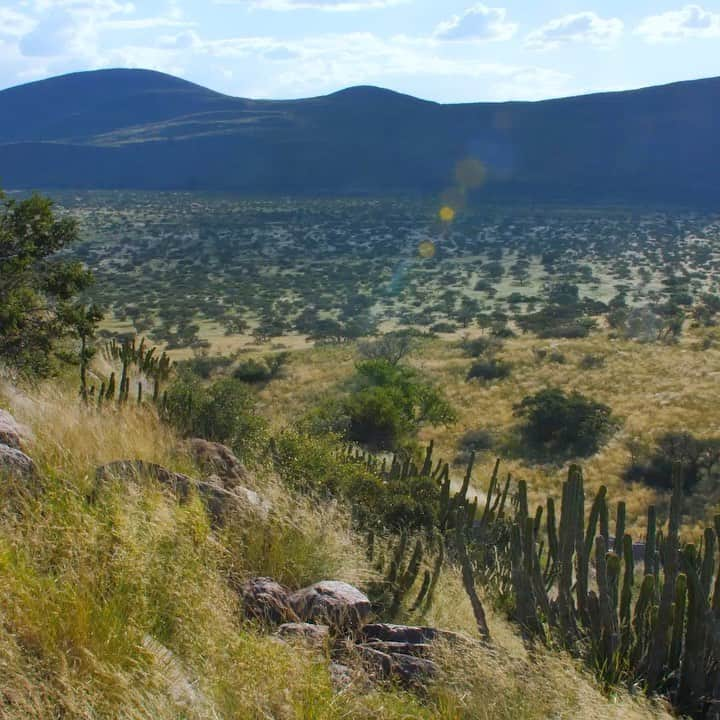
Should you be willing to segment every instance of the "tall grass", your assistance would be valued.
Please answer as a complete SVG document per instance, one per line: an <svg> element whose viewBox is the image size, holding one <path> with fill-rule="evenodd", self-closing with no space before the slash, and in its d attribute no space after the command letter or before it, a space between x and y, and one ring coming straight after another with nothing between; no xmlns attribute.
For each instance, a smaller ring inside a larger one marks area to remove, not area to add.
<svg viewBox="0 0 720 720"><path fill-rule="evenodd" d="M107 482L89 499L96 465L115 459L140 458L194 473L190 459L179 450L179 441L150 411L133 408L96 412L80 407L74 397L49 387L28 395L4 387L0 401L35 432L27 451L37 459L44 476L42 492L26 491L21 484L3 480L0 490L0 717L4 720L71 718L237 720L366 720L434 719L646 718L663 716L662 710L621 696L608 700L570 659L537 651L529 653L502 618L493 618L496 648L443 652L443 674L425 695L412 695L391 687L371 687L359 680L340 694L332 689L328 656L276 641L245 620L233 585L249 575L269 575L296 587L324 578L342 579L362 585L374 575L342 506L315 503L292 495L271 476L257 476L254 488L269 498L275 509L267 516L249 513L222 529L212 528L199 498L180 504L160 486ZM442 579L434 606L424 621L471 634L475 624L457 575L449 570Z"/></svg>

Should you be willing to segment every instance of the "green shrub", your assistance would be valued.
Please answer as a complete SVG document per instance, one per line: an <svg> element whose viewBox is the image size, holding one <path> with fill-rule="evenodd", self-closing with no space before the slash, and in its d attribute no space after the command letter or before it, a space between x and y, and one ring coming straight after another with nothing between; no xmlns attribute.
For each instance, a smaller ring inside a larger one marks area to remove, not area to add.
<svg viewBox="0 0 720 720"><path fill-rule="evenodd" d="M717 476L717 464L720 459L720 440L715 438L707 439L700 439L687 432L668 432L658 437L653 450L640 453L623 472L624 479L629 482L642 482L651 486L665 490L673 489L673 467L678 467L682 475L684 489L690 493L702 478L711 475Z"/></svg>
<svg viewBox="0 0 720 720"><path fill-rule="evenodd" d="M241 362L236 368L233 373L234 378L246 383L267 383L279 376L288 360L289 354L285 352L263 358L249 358Z"/></svg>
<svg viewBox="0 0 720 720"><path fill-rule="evenodd" d="M440 390L424 380L411 368L395 365L385 360L370 360L358 364L355 390L344 404L343 410L348 419L348 439L362 444L374 449L393 450L410 444L423 424L439 425L454 422L456 415Z"/></svg>
<svg viewBox="0 0 720 720"><path fill-rule="evenodd" d="M281 479L294 489L322 497L337 497L349 501L354 519L364 528L418 531L432 529L436 523L439 503L439 487L429 478L394 479L385 481L375 472L367 468L365 464L349 458L343 454L337 439L330 436L314 437L291 431L282 433L273 443L273 455L275 467Z"/></svg>
<svg viewBox="0 0 720 720"><path fill-rule="evenodd" d="M199 437L229 445L237 454L246 459L248 451L256 450L265 442L265 421L255 413L255 397L250 389L240 381L232 378L221 379L208 386L202 384L198 378L188 374L181 374L168 388L165 417L177 430L187 436Z"/></svg>
<svg viewBox="0 0 720 720"><path fill-rule="evenodd" d="M488 361L482 361L474 363L471 367L467 376L467 380L471 380L476 379L484 381L500 380L509 377L511 373L512 367L511 363L501 360L493 359Z"/></svg>
<svg viewBox="0 0 720 720"><path fill-rule="evenodd" d="M582 456L594 454L616 428L617 424L608 406L594 401L576 392L568 394L557 388L548 388L525 398L514 409L515 415L525 420L521 430L523 440L532 446L541 446L552 453L570 453Z"/></svg>
<svg viewBox="0 0 720 720"><path fill-rule="evenodd" d="M500 338L494 337L480 337L472 339L466 339L461 342L461 347L465 355L468 357L476 358L484 356L488 357L493 355L502 349L503 344Z"/></svg>

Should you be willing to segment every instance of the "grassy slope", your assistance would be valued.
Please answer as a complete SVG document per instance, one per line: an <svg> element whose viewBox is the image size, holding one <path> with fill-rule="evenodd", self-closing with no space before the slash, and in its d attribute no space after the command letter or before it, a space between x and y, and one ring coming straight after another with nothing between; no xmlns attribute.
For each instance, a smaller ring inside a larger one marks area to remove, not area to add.
<svg viewBox="0 0 720 720"><path fill-rule="evenodd" d="M332 692L326 659L273 641L240 619L237 598L228 581L266 573L296 587L328 576L361 584L371 575L341 508L315 505L288 495L271 476L258 475L257 488L272 499L277 511L270 520L248 519L220 533L212 531L199 500L181 506L157 488L104 487L93 504L87 500L94 466L107 460L132 457L160 462L176 470L193 471L189 459L178 451L178 441L150 412L134 409L85 413L71 396L50 388L28 396L6 388L0 391L0 403L33 428L36 437L29 447L47 478L42 494L31 496L15 483L3 481L0 492L0 718L198 718L360 719L440 718L444 719L637 718L666 717L663 711L621 695L605 698L585 673L566 657L539 652L530 657L502 617L491 618L497 649L459 656L448 652L445 673L424 702L394 689L363 691L359 685L339 695ZM457 576L448 571L427 622L473 634L472 615Z"/></svg>
<svg viewBox="0 0 720 720"><path fill-rule="evenodd" d="M636 437L650 441L661 432L686 430L700 437L720 436L720 411L715 400L720 351L716 346L704 351L696 350L700 338L690 330L677 346L608 339L606 333L595 333L585 340L542 340L524 335L507 341L499 357L514 363L511 378L487 384L464 382L472 360L464 357L456 342L445 339L426 342L410 361L444 388L458 412L459 421L450 427L426 428L421 432L421 441L434 440L440 457L450 460L457 454L457 443L468 429L486 428L495 431L501 440L516 424L512 409L524 396L548 386L575 389L609 405L623 423L621 429L597 455L580 461L591 489L606 483L612 501L627 500L630 531L640 536L644 530L644 514L649 503L666 504L667 496L641 484L627 485L620 477L630 458L625 442ZM352 375L357 356L352 346L337 348L319 348L294 355L285 378L271 383L263 392L264 411L278 428L291 423L326 392L330 393ZM503 457L503 468L528 480L532 499L542 501L548 493L558 494L567 468ZM710 520L720 498L716 488L699 486L685 522L687 532ZM535 361L532 348L559 349L566 357L566 364ZM577 365L587 353L605 357L604 367L584 371ZM481 457L477 466L490 472L495 455L492 450Z"/></svg>

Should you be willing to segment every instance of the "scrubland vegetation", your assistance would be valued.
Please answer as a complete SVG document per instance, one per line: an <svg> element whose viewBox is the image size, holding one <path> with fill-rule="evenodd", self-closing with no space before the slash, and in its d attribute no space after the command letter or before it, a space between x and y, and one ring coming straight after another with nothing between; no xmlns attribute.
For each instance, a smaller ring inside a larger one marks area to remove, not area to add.
<svg viewBox="0 0 720 720"><path fill-rule="evenodd" d="M17 230L25 204L6 206L0 237L17 251L0 256L0 353L3 365L0 405L32 430L24 447L39 469L39 486L6 478L0 515L1 717L318 718L504 718L663 717L665 700L643 698L647 688L701 718L699 672L690 673L690 650L720 593L711 594L716 535L702 529L716 514L720 416L716 407L717 219L688 214L495 210L483 222L469 213L454 226L435 224L426 207L398 201L231 201L187 196L129 195L118 200L94 194L63 202L82 219L83 244L69 219L57 223L47 205L34 207L42 223L24 235ZM326 578L351 582L366 591L380 620L439 626L485 642L435 648L440 674L420 690L367 681L361 661L352 665L354 681L339 692L331 678L328 653L281 643L244 615L239 585L253 576L269 576L295 589ZM198 493L183 503L159 483L98 483L96 468L116 460L144 460L197 479L204 476L184 441L193 436L227 444L248 469L247 484L272 506L270 513L248 513L217 527ZM664 526L670 527L638 579L632 546ZM610 641L611 616L587 614L588 591L613 615L618 642ZM417 257L417 245L433 235L435 256ZM647 669L658 646L664 648L659 670ZM32 325L39 302L44 324ZM702 575L703 601L692 580ZM714 658L710 642L697 656ZM587 585L591 560L598 579ZM697 550L679 543L704 539ZM596 525L601 541L591 558Z"/></svg>

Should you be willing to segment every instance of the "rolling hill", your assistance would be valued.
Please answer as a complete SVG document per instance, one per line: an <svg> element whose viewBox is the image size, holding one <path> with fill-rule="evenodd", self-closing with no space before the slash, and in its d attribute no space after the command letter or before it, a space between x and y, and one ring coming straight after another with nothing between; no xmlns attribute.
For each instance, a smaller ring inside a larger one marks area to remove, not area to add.
<svg viewBox="0 0 720 720"><path fill-rule="evenodd" d="M720 200L720 77L636 90L545 101L443 105L372 87L354 87L323 97L283 101L252 100L230 97L168 75L144 70L104 70L61 76L0 91L0 185L11 188L110 188L210 190L272 194L434 193L452 185L456 162L468 157L480 159L489 171L482 192L492 199L583 202L671 202L709 205Z"/></svg>

